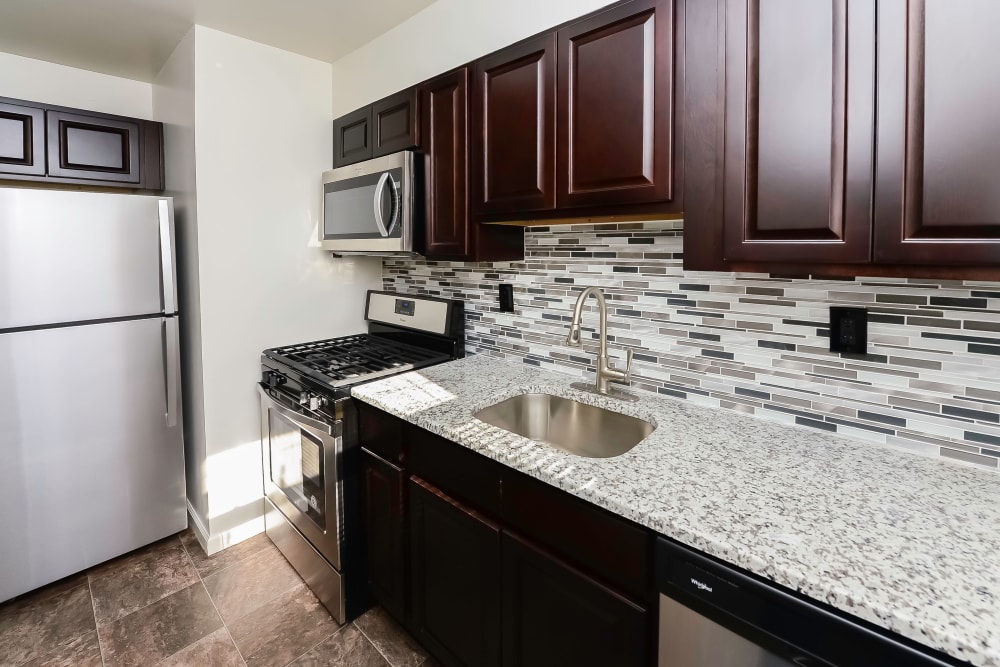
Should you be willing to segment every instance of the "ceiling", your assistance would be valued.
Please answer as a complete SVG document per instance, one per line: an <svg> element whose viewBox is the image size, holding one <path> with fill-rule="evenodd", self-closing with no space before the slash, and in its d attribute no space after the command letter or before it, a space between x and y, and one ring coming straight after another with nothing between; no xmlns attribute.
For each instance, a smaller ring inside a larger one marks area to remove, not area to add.
<svg viewBox="0 0 1000 667"><path fill-rule="evenodd" d="M0 51L143 81L151 81L184 35L194 23L328 62L334 61L409 18L431 4L432 0L0 0Z"/></svg>

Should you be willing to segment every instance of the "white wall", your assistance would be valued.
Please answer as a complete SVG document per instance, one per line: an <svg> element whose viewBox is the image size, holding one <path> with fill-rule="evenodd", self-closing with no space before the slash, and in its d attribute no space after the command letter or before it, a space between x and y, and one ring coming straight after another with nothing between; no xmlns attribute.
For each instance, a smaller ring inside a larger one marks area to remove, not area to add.
<svg viewBox="0 0 1000 667"><path fill-rule="evenodd" d="M610 4L614 0L438 0L436 2L398 26L334 63L333 68L333 117L337 117L380 98L463 64L527 37Z"/></svg>
<svg viewBox="0 0 1000 667"><path fill-rule="evenodd" d="M205 476L206 447L201 337L200 301L198 274L198 246L195 133L195 32L192 28L177 46L153 82L153 117L164 124L165 166L166 195L174 197L179 301L181 328L181 346L187 494L192 512L203 531L207 528L208 504Z"/></svg>
<svg viewBox="0 0 1000 667"><path fill-rule="evenodd" d="M235 540L259 531L262 483L258 400L255 390L262 348L363 331L364 292L379 287L381 264L377 259L340 260L312 246L321 212L321 172L332 167L331 72L328 64L196 25L195 30L195 143L197 158L198 276L200 296L209 528L212 536Z"/></svg>
<svg viewBox="0 0 1000 667"><path fill-rule="evenodd" d="M0 52L0 96L34 101L147 119L152 118L152 84L108 75Z"/></svg>

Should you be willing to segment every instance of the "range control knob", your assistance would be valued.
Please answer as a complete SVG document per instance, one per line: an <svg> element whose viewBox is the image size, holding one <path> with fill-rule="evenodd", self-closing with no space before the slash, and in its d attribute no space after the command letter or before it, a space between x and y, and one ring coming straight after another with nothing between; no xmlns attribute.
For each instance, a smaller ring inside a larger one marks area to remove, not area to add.
<svg viewBox="0 0 1000 667"><path fill-rule="evenodd" d="M276 388L286 382L286 378L282 375L274 371L267 371L262 374L262 382L272 389Z"/></svg>
<svg viewBox="0 0 1000 667"><path fill-rule="evenodd" d="M304 391L299 393L299 405L305 406L309 404L311 396L310 396L309 392Z"/></svg>
<svg viewBox="0 0 1000 667"><path fill-rule="evenodd" d="M325 406L327 402L325 398L318 396L311 396L309 400L309 406L312 411L316 411L320 409L320 407Z"/></svg>

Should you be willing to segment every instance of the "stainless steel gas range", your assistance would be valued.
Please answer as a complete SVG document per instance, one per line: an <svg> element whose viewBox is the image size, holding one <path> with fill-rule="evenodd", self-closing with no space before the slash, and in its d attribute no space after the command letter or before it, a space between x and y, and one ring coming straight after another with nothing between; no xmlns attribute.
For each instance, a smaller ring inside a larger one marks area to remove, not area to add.
<svg viewBox="0 0 1000 667"><path fill-rule="evenodd" d="M338 622L345 623L367 608L364 538L361 534L360 479L360 449L356 409L350 395L351 387L383 377L459 358L464 355L464 310L461 302L428 297L369 291L365 315L370 327L368 333L264 350L261 360L262 375L258 388L261 404L261 434L264 476L266 532Z"/></svg>

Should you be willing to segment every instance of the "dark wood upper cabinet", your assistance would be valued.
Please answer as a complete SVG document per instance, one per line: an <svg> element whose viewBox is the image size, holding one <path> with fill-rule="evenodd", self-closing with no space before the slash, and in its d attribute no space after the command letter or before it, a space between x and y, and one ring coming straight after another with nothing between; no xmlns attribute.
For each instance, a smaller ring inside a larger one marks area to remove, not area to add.
<svg viewBox="0 0 1000 667"><path fill-rule="evenodd" d="M923 0L880 0L879 5L878 129L877 184L875 192L875 259L877 263L939 265L1000 265L1000 190L997 180L1000 168L1000 66L996 27L1000 22L1000 4L970 0L931 1Z"/></svg>
<svg viewBox="0 0 1000 667"><path fill-rule="evenodd" d="M424 174L426 218L425 223L425 255L463 258L469 256L471 235L468 202L468 70L464 67L425 83L420 88L422 127L421 133L425 162Z"/></svg>
<svg viewBox="0 0 1000 667"><path fill-rule="evenodd" d="M47 115L48 133L48 172L50 176L139 184L140 179L140 123L136 121L121 121L64 112L48 111Z"/></svg>
<svg viewBox="0 0 1000 667"><path fill-rule="evenodd" d="M373 138L372 137L373 152L372 156L377 157L418 147L420 127L419 118L419 102L417 98L417 90L415 87L393 95L373 104L371 117Z"/></svg>
<svg viewBox="0 0 1000 667"><path fill-rule="evenodd" d="M0 174L26 174L44 176L46 171L45 154L45 126L43 109L13 104L0 103Z"/></svg>
<svg viewBox="0 0 1000 667"><path fill-rule="evenodd" d="M474 134L472 168L476 213L500 213L551 209L555 207L556 43L555 34L547 34L515 45L476 62L472 105Z"/></svg>
<svg viewBox="0 0 1000 667"><path fill-rule="evenodd" d="M572 665L576 667L606 667L610 665L648 665L648 615L646 610L531 544L505 532L502 539L503 617L503 664L507 667L548 667L554 665Z"/></svg>
<svg viewBox="0 0 1000 667"><path fill-rule="evenodd" d="M500 663L500 527L477 512L459 503L419 477L410 479L412 598L413 604L412 629L418 640L429 648L443 663L452 667L499 667Z"/></svg>
<svg viewBox="0 0 1000 667"><path fill-rule="evenodd" d="M726 3L724 193L724 251L726 260L749 261L867 262L870 258L872 165L874 138L873 102L875 37L873 3L854 0L825 0L805 3L794 0L730 0Z"/></svg>
<svg viewBox="0 0 1000 667"><path fill-rule="evenodd" d="M765 271L801 275L878 275L996 279L1000 262L1000 194L991 177L1000 170L1000 80L993 74L1000 64L991 27L1000 21L1000 7L972 0L929 2L925 0L827 0L805 3L794 0L719 0L689 4L686 22L686 105L687 149L685 157L685 268L697 270Z"/></svg>
<svg viewBox="0 0 1000 667"><path fill-rule="evenodd" d="M473 261L496 261L522 259L524 228L482 225L470 216L469 184L470 176L469 163L469 67L462 67L419 86L421 129L421 146L424 157L425 215L424 253L428 258Z"/></svg>
<svg viewBox="0 0 1000 667"><path fill-rule="evenodd" d="M662 202L674 199L675 151L675 0L634 0L561 29L558 33L558 129L557 204L559 208Z"/></svg>
<svg viewBox="0 0 1000 667"><path fill-rule="evenodd" d="M0 179L158 191L164 188L163 124L157 122L4 98L0 98Z"/></svg>
<svg viewBox="0 0 1000 667"><path fill-rule="evenodd" d="M333 163L334 168L345 166L363 160L373 157L372 106L368 106L364 108L341 117L333 121L334 148Z"/></svg>

